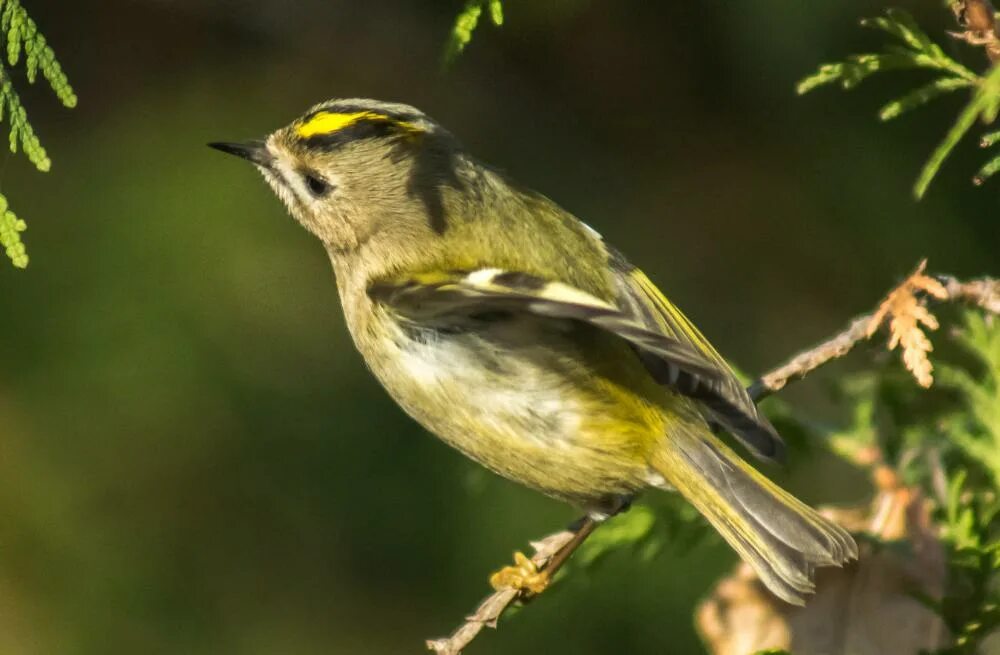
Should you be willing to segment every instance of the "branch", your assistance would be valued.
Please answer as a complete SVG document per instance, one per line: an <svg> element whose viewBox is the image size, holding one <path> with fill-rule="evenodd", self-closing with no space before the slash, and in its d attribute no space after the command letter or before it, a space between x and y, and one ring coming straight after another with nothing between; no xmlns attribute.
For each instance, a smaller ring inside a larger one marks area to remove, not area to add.
<svg viewBox="0 0 1000 655"><path fill-rule="evenodd" d="M784 364L755 380L747 390L755 402L781 390L789 383L798 380L831 360L842 357L852 350L857 343L868 338L868 328L875 313L869 313L853 319L846 329L836 335L806 351L801 352Z"/></svg>
<svg viewBox="0 0 1000 655"><path fill-rule="evenodd" d="M514 588L504 588L496 591L481 602L473 614L467 617L462 625L446 638L430 640L426 642L427 648L441 655L458 655L479 633L486 626L495 628L498 620L512 603L522 597L522 591ZM563 531L549 535L531 544L535 552L531 559L532 563L551 578L575 550L597 526L597 522L587 515Z"/></svg>
<svg viewBox="0 0 1000 655"><path fill-rule="evenodd" d="M961 301L970 303L992 314L1000 314L1000 280L984 278L963 283L951 276L943 275L939 277L947 292L950 300Z"/></svg>
<svg viewBox="0 0 1000 655"><path fill-rule="evenodd" d="M1000 314L1000 280L987 278L964 282L947 275L931 277L924 274L926 260L919 264L915 271L887 294L876 310L853 319L843 331L792 358L787 362L764 374L747 389L751 397L758 400L781 390L788 384L801 379L824 364L844 356L860 342L868 340L879 328L888 323L892 334L890 348L898 341L904 345L904 361L909 355L906 332L920 331L919 324L936 327L936 322L924 307L924 294L929 295L942 302L962 302L974 305L990 313ZM496 590L482 602L449 637L426 641L428 649L442 655L459 655L485 627L495 628L500 617L515 601L531 599L534 595L512 587ZM600 523L589 517L583 517L566 530L549 535L531 544L535 551L530 561L550 579Z"/></svg>
<svg viewBox="0 0 1000 655"><path fill-rule="evenodd" d="M964 282L947 275L940 275L933 278L924 275L925 259L912 274L888 293L876 311L854 318L843 331L815 346L798 354L785 363L758 378L747 390L754 400L759 400L781 390L789 383L800 379L828 362L846 355L860 342L867 340L891 318L894 323L896 318L887 306L894 300L903 297L914 297L914 291L927 290L926 280L935 280L939 286L933 294L940 302L965 302L976 306L990 313L1000 314L1000 280L985 278Z"/></svg>

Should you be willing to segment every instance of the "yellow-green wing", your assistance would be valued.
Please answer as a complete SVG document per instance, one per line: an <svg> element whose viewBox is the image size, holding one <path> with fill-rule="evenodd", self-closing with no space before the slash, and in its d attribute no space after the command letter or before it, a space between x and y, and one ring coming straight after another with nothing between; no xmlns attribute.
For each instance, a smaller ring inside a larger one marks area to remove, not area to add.
<svg viewBox="0 0 1000 655"><path fill-rule="evenodd" d="M706 365L711 366L721 381L710 389L701 389L687 395L697 399L709 410L710 417L739 439L755 455L769 459L781 459L784 450L783 443L773 426L758 410L755 404L724 359L677 307L673 305L642 271L628 262L621 254L609 247L609 264L613 273L618 293L617 303L621 310L648 330L654 331L687 346L701 357ZM669 383L666 374L658 369L655 361L648 361L644 358L648 370L660 383Z"/></svg>
<svg viewBox="0 0 1000 655"><path fill-rule="evenodd" d="M435 272L376 281L369 286L368 293L372 299L389 307L403 318L422 325L440 327L467 324L469 317L497 312L522 312L545 318L581 321L626 340L645 361L655 362L671 385L689 394L706 393L726 381L719 369L689 346L659 331L648 329L614 305L584 291L560 282L547 280L528 273L491 268L470 271Z"/></svg>
<svg viewBox="0 0 1000 655"><path fill-rule="evenodd" d="M554 319L575 320L592 325L627 341L656 381L702 403L715 419L745 443L757 456L777 459L781 454L781 440L766 419L758 414L755 406L728 367L713 349L706 355L707 342L655 289L645 276L623 273L619 278L621 297L616 305L572 286L519 271L485 268L471 271L432 272L373 282L368 289L369 296L376 301L390 307L403 318L427 326L444 327L468 324L469 317L494 312L523 312ZM651 297L643 290L642 280L657 294ZM658 295L661 305L653 304Z"/></svg>

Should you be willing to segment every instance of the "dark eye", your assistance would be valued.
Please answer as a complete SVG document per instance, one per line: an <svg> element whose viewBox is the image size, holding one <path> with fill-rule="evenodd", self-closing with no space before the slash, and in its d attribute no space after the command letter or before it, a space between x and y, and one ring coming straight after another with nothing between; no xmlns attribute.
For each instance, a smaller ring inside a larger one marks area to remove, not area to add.
<svg viewBox="0 0 1000 655"><path fill-rule="evenodd" d="M331 190L331 185L320 177L314 174L306 173L304 177L307 186L310 192L316 197L321 197L327 194Z"/></svg>

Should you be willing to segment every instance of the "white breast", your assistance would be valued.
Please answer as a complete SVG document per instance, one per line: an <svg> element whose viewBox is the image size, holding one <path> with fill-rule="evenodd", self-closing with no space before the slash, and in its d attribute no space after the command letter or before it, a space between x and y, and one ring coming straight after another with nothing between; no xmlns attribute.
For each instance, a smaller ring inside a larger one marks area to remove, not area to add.
<svg viewBox="0 0 1000 655"><path fill-rule="evenodd" d="M445 406L455 419L456 429L467 429L469 419L515 438L535 441L550 447L566 445L577 436L580 423L580 407L570 390L570 383L562 375L533 358L530 350L498 352L495 345L478 335L469 333L439 334L428 331L416 338L397 327L384 343L397 374L408 377L408 393L418 393L429 406ZM412 408L416 418L426 425L417 408ZM391 394L393 385L386 381Z"/></svg>

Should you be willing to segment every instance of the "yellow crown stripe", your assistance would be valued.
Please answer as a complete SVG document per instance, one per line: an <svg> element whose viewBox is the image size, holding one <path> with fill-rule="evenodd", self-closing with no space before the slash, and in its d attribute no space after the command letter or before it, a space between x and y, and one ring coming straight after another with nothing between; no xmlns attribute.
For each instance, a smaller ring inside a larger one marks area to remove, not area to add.
<svg viewBox="0 0 1000 655"><path fill-rule="evenodd" d="M387 117L367 111L348 113L323 112L317 113L298 126L296 130L298 135L303 138L309 138L317 135L330 134L341 130L363 119L376 119L387 120Z"/></svg>
<svg viewBox="0 0 1000 655"><path fill-rule="evenodd" d="M380 113L367 111L344 113L321 111L299 125L295 130L300 138L309 138L315 136L332 134L364 120L370 121L389 122L411 133L415 133L423 131L412 122L399 121Z"/></svg>

